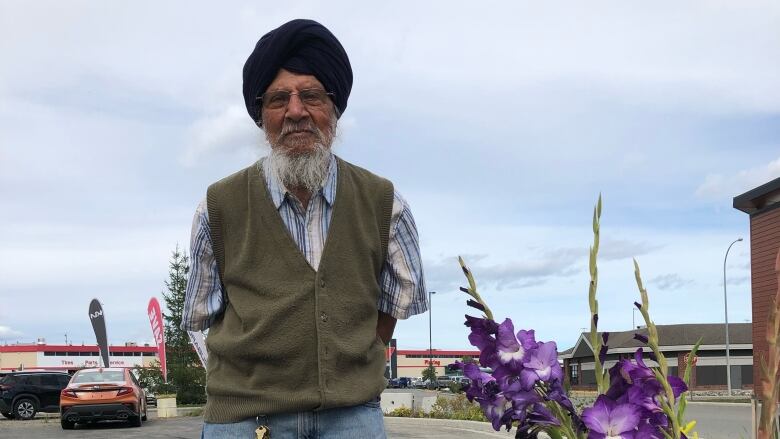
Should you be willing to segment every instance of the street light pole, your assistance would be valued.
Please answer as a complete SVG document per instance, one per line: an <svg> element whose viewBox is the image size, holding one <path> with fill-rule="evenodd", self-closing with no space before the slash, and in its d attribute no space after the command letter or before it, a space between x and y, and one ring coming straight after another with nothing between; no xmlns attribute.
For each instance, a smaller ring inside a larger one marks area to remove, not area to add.
<svg viewBox="0 0 780 439"><path fill-rule="evenodd" d="M727 299L726 270L726 262L730 249L735 243L744 240L740 238L732 242L729 246L724 257L723 272L724 301L725 325L726 347L726 356L727 378L728 397L732 395L732 390L730 366L729 339L728 314Z"/></svg>
<svg viewBox="0 0 780 439"><path fill-rule="evenodd" d="M428 313L429 311L429 366L433 368L432 355L432 315L431 317L432 311L432 295L437 293L434 291L429 291L429 308Z"/></svg>

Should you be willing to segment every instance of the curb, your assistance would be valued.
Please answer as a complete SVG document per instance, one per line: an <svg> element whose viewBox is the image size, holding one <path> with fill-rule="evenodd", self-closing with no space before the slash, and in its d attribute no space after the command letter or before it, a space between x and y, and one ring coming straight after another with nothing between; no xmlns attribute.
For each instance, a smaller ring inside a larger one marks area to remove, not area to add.
<svg viewBox="0 0 780 439"><path fill-rule="evenodd" d="M191 413L203 409L202 405L197 407L177 407L177 417L185 417L190 416ZM59 412L51 413L46 413L38 412L33 419L59 419L60 415ZM157 420L157 407L153 408L147 408L147 415L153 415ZM159 419L165 419L164 417Z"/></svg>
<svg viewBox="0 0 780 439"><path fill-rule="evenodd" d="M454 429L484 433L493 437L501 438L514 437L515 431L508 432L504 431L496 432L490 423L486 422L463 420L452 420L444 419L422 418L390 417L384 416L385 424L435 424L441 427L448 427Z"/></svg>
<svg viewBox="0 0 780 439"><path fill-rule="evenodd" d="M736 407L749 407L751 404L748 402L718 402L696 401L686 401L686 405L709 405L713 406Z"/></svg>

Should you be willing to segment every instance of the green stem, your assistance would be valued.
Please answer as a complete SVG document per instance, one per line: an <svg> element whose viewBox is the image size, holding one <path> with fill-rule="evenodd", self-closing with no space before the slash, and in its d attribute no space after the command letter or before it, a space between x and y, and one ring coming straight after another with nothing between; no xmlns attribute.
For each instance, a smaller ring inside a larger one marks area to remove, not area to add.
<svg viewBox="0 0 780 439"><path fill-rule="evenodd" d="M601 395L607 391L607 385L602 364L599 358L602 343L601 338L597 330L598 302L596 298L598 283L598 275L597 258L600 240L600 221L602 202L601 194L599 196L597 204L594 208L592 226L594 238L589 254L589 271L590 275L589 292L589 304L591 316L590 323L590 340L594 355L595 375L598 391Z"/></svg>
<svg viewBox="0 0 780 439"><path fill-rule="evenodd" d="M634 258L635 276L638 288L640 292L642 304L641 303L640 312L646 324L648 331L648 345L653 352L659 365L658 369L653 370L656 378L663 387L665 395L660 400L661 406L671 422L672 438L677 439L681 438L680 423L675 406L675 400L673 391L668 381L668 369L667 360L660 350L658 334L655 324L650 320L649 313L649 300L647 292L643 285L639 265Z"/></svg>
<svg viewBox="0 0 780 439"><path fill-rule="evenodd" d="M469 286L466 290L466 292L484 307L485 317L490 320L494 320L493 315L490 309L478 293L476 283L471 272L466 265L462 257L458 256L458 259L465 276L466 276Z"/></svg>

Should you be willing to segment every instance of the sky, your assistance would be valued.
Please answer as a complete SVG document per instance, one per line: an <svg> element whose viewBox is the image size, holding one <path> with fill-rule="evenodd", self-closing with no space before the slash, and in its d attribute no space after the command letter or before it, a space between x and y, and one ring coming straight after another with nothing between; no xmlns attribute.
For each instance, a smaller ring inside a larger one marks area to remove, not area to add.
<svg viewBox="0 0 780 439"><path fill-rule="evenodd" d="M599 266L600 329L610 331L631 330L637 291L631 258L637 259L650 297L650 315L657 324L724 322L723 259L729 244L738 238L726 261L729 322L751 321L749 216L732 208L732 198L780 176L780 6L776 1L638 2L615 1L361 2L110 2L6 0L0 3L0 343L33 342L41 336L50 344L96 342L86 313L92 297L103 302L110 343L154 342L145 309L150 297L162 298L171 253L178 246L188 252L193 213L209 184L247 166L267 153L260 131L247 116L241 93L243 64L260 36L292 18L312 18L326 25L344 45L354 70L354 84L334 151L345 159L390 179L410 205L418 227L427 289L433 291L431 320L433 348L468 349L465 297L457 288L466 284L456 258L461 254L474 273L479 290L499 320L512 317L516 329L534 329L538 340L557 341L560 351L572 346L589 321L587 267L593 205L603 196ZM400 349L428 348L428 313L397 322L395 334Z"/></svg>

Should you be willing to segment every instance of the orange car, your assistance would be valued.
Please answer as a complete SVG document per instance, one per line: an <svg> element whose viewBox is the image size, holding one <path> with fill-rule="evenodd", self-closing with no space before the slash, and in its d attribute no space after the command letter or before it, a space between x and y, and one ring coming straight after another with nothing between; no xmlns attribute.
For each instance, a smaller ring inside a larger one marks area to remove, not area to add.
<svg viewBox="0 0 780 439"><path fill-rule="evenodd" d="M60 392L60 404L61 424L63 429L73 429L76 423L99 421L104 420L128 420L133 427L140 427L147 418L147 412L145 392L129 369L121 368L90 368L79 370L74 374L66 388Z"/></svg>

